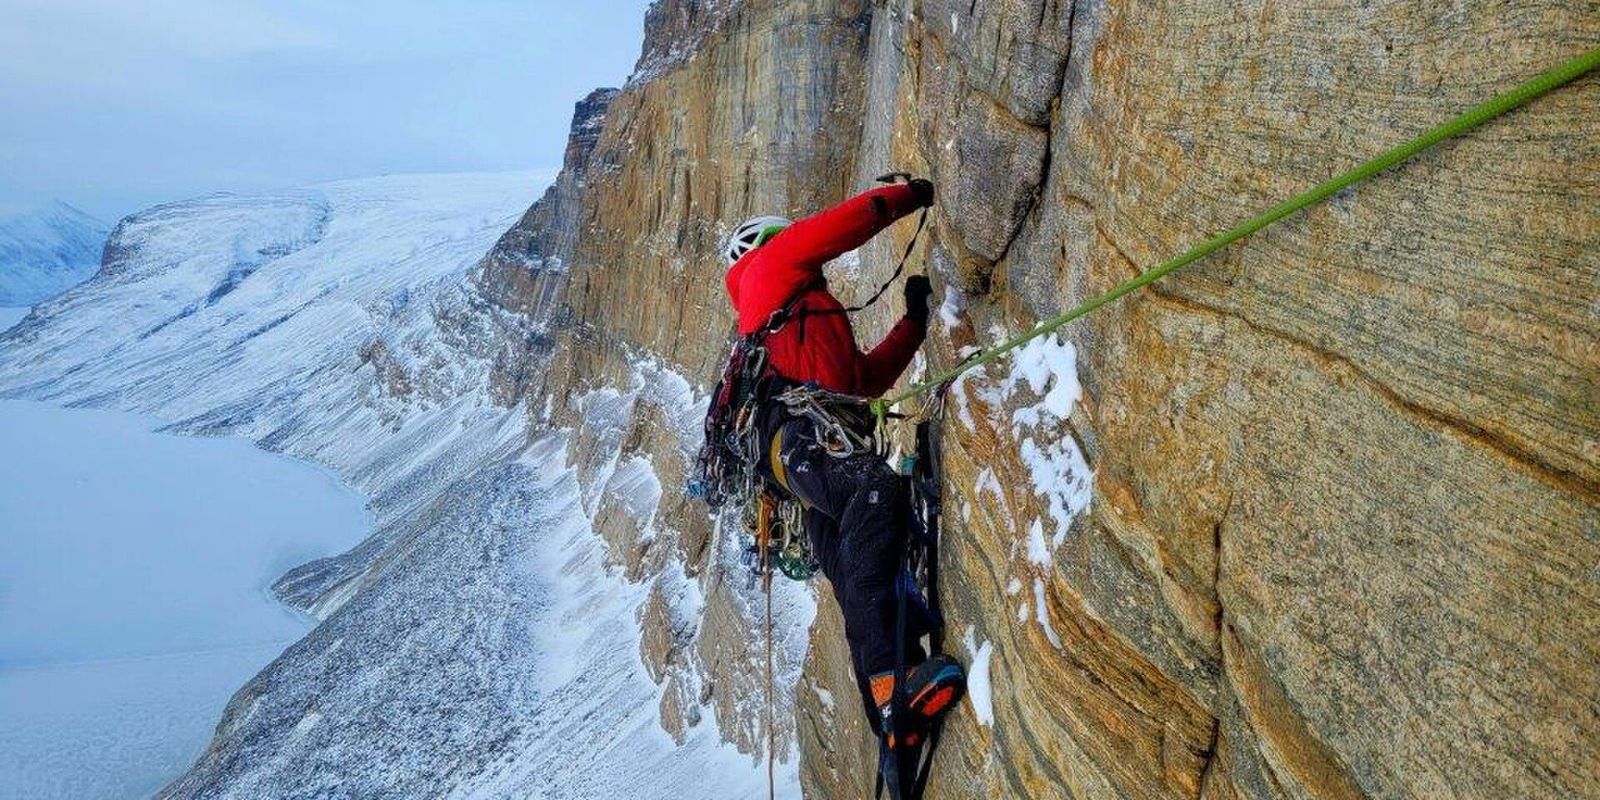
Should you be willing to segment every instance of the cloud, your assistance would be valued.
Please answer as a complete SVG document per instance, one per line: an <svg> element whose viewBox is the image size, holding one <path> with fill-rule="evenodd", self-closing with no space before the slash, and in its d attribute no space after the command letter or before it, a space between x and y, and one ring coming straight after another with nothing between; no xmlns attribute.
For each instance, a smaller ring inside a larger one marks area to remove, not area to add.
<svg viewBox="0 0 1600 800"><path fill-rule="evenodd" d="M246 190L381 173L530 168L560 163L573 102L595 86L620 84L637 56L646 0L426 2L422 0L274 0L155 0L138 4L100 0L0 0L0 102L7 123L0 127L0 203L30 204L61 197L109 219L154 203L220 190Z"/></svg>
<svg viewBox="0 0 1600 800"><path fill-rule="evenodd" d="M8 62L17 57L44 57L54 62L85 56L115 56L144 52L175 58L217 59L285 49L330 48L335 41L327 32L256 3L233 0L212 0L202 3L173 0L146 0L136 3L101 0L3 0L0 7L9 24L0 31L0 46L4 44ZM84 65L93 68L99 59L90 58Z"/></svg>

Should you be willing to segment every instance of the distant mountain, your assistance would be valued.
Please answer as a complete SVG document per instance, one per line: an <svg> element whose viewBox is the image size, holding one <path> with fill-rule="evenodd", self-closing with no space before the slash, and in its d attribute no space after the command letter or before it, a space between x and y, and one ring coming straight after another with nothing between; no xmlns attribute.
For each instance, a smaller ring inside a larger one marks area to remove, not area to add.
<svg viewBox="0 0 1600 800"><path fill-rule="evenodd" d="M61 293L90 277L99 267L103 247L110 229L105 223L65 203L56 202L41 208L0 216L0 306L30 306Z"/></svg>

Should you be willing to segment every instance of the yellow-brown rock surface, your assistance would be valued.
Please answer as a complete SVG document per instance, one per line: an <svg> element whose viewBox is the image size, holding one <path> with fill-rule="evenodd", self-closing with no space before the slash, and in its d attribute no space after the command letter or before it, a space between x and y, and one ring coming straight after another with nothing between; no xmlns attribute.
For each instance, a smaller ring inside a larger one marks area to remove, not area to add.
<svg viewBox="0 0 1600 800"><path fill-rule="evenodd" d="M946 608L954 652L989 645L993 723L966 705L951 718L930 798L1480 798L1600 797L1600 262L1600 80L1592 76L1272 228L1146 291L1064 329L1084 392L1066 420L1017 422L1037 392L1003 391L1005 364L958 384L947 432ZM693 448L694 404L714 379L731 329L716 246L731 225L751 213L801 214L840 199L891 167L927 174L941 187L923 257L945 300L929 345L930 364L953 364L960 348L1017 331L1600 41L1600 5L1590 2L1365 4L665 0L652 9L641 74L610 101L568 203L573 235L539 243L564 259L558 288L514 258L490 259L481 280L505 307L549 321L558 363L530 391L529 407L576 431L573 450L610 552L636 581L683 574L705 595L697 625L682 625L665 595L645 604L643 645L669 732L699 723L702 704L742 749L760 751L757 611L742 604L713 526L680 487ZM822 590L808 655L786 648L782 741L797 742L809 796L854 797L870 793L872 745L856 707L837 612ZM1092 472L1092 500L1067 526L1023 454L1032 446L1080 450ZM910 231L908 223L830 274L847 297L881 280ZM621 468L653 470L663 495L649 514L605 499ZM882 333L899 309L893 298L857 321L862 339ZM603 415L585 413L607 390L625 398Z"/></svg>

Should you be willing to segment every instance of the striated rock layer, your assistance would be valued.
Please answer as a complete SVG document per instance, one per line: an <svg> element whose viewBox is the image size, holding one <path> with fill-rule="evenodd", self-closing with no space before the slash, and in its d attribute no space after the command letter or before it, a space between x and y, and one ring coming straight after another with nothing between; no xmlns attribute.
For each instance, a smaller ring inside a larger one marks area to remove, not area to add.
<svg viewBox="0 0 1600 800"><path fill-rule="evenodd" d="M946 603L954 651L982 666L990 688L952 717L932 797L1276 798L1597 796L1600 772L1600 352L1600 183L1600 82L1591 77L1270 229L955 386L947 426ZM554 366L526 382L524 403L576 432L575 466L598 487L596 524L614 560L641 583L681 573L705 595L693 620L662 590L641 615L643 656L661 687L662 724L677 737L700 723L698 699L742 750L760 752L760 677L749 670L760 627L730 587L743 579L718 554L732 545L679 489L693 442L693 411L649 401L666 375L704 391L714 377L730 328L715 246L731 224L752 213L802 214L864 187L873 174L896 167L932 176L941 189L921 259L942 290L927 362L951 365L963 348L1015 332L1600 40L1600 6L1536 1L1455 5L1154 4L663 0L652 9L645 57L555 191L561 213L529 212L484 267L501 303L552 318ZM869 791L872 747L854 704L837 610L822 590L808 651L785 640L784 690L782 736L797 743L808 796L853 798ZM830 271L845 296L871 290L911 231L909 223ZM647 519L605 499L640 479L658 483L662 498ZM604 432L574 398L633 392ZM863 340L881 333L898 311L890 301L856 320ZM550 242L539 263L504 256L506 242ZM552 255L562 264L559 287L539 283Z"/></svg>

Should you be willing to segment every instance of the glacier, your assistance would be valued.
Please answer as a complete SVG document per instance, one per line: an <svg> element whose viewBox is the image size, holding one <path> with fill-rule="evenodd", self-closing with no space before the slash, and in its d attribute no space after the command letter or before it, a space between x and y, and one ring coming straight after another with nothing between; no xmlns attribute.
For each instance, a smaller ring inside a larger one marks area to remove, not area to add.
<svg viewBox="0 0 1600 800"><path fill-rule="evenodd" d="M631 583L607 557L568 459L568 433L545 429L503 384L496 366L546 346L541 323L487 302L472 277L476 263L542 187L529 173L382 177L250 195L221 194L153 208L125 219L106 246L104 265L88 282L41 305L0 338L0 396L138 412L177 434L234 436L328 467L368 499L374 533L348 552L295 567L273 585L275 594L320 622L235 693L205 754L160 797L360 796L733 798L765 791L765 766L724 743L711 713L676 742L659 725L660 692L639 656L639 615L649 587ZM784 796L799 796L792 759L780 776Z"/></svg>

